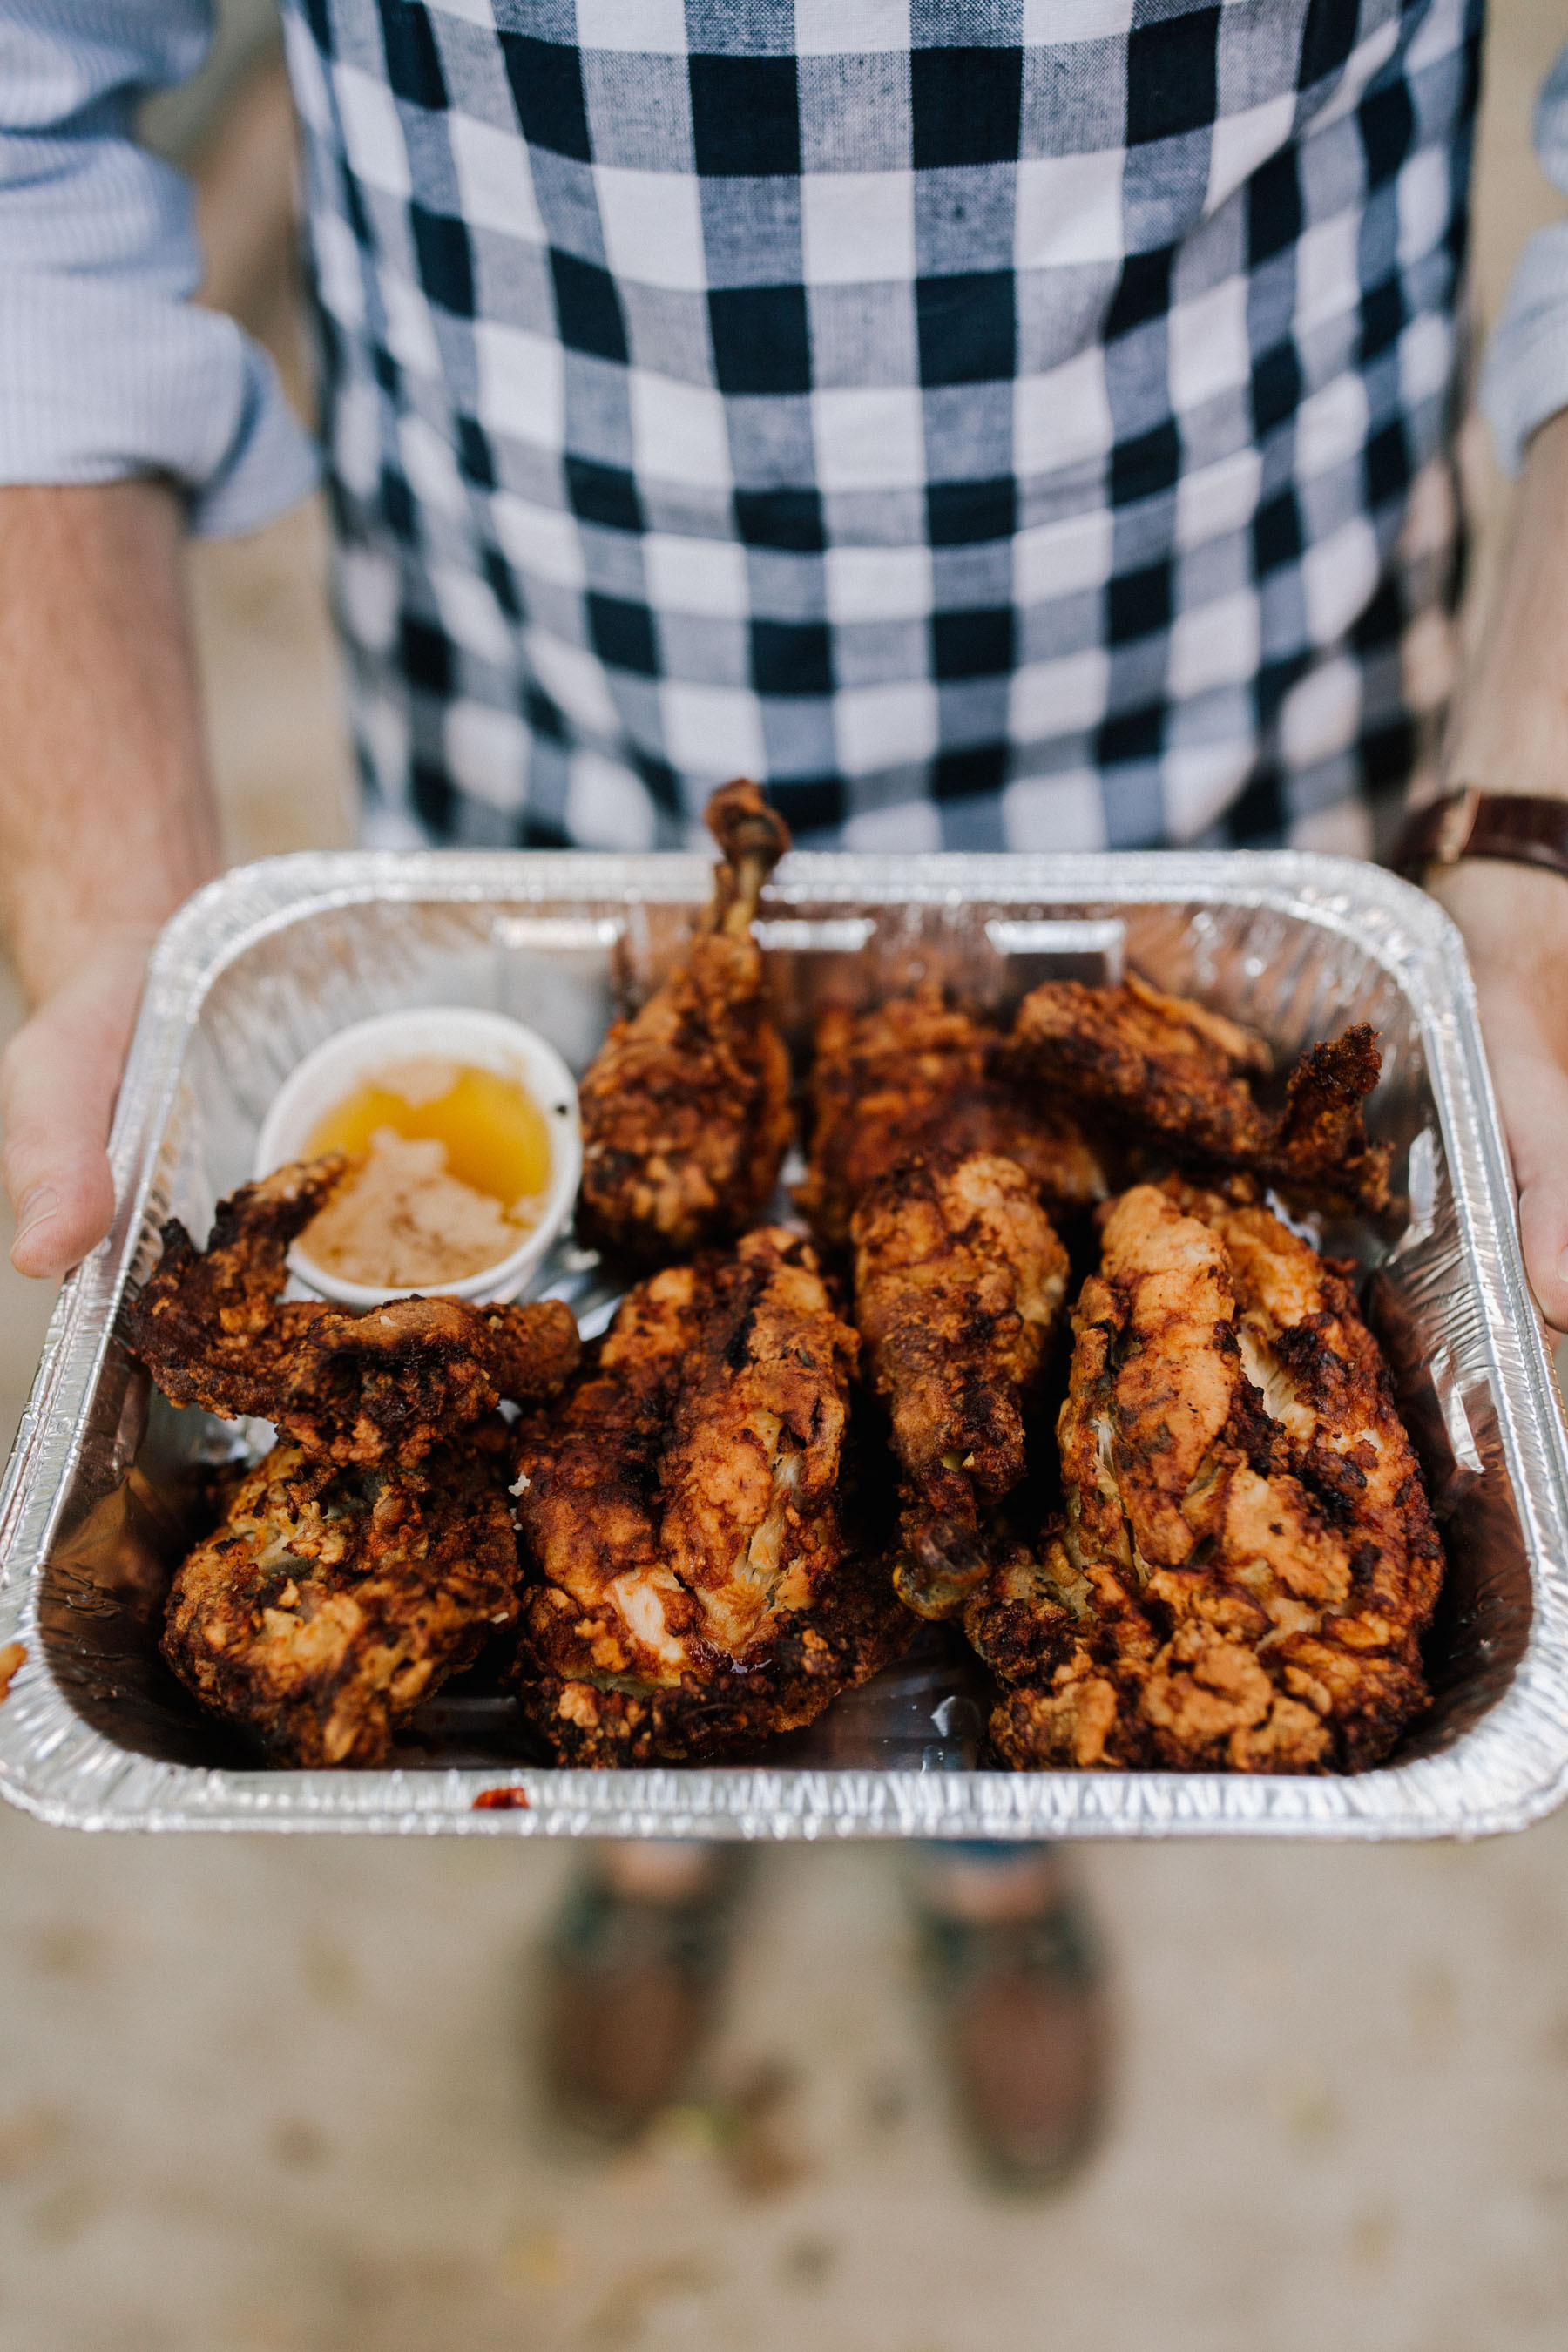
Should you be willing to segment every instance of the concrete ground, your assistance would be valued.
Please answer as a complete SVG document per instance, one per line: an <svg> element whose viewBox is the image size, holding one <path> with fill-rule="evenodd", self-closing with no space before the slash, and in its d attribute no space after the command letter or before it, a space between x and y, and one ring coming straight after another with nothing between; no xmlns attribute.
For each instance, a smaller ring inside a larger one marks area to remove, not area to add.
<svg viewBox="0 0 1568 2352"><path fill-rule="evenodd" d="M701 2084L636 2154L596 2166L550 2145L533 2092L530 2018L537 1949L574 1858L564 1851L431 1842L84 1839L0 1815L0 2352L595 2352L680 2345L689 2352L1558 2352L1568 2328L1568 1820L1480 1849L1093 1849L1081 1861L1114 1960L1121 2032L1116 2116L1099 2162L1055 2202L1008 2203L977 2185L952 2135L918 1999L894 1854L870 1847L761 1855L726 2026ZM320 595L321 520L310 509L246 543L196 551L197 611L229 843L236 857L345 837L345 772ZM1557 208L1527 157L1530 97L1564 26L1549 0L1507 0L1494 19L1479 186L1479 298L1489 315L1524 230ZM0 1442L8 1442L41 1338L47 1297L0 1270ZM287 342L288 320L253 283L236 295Z"/></svg>

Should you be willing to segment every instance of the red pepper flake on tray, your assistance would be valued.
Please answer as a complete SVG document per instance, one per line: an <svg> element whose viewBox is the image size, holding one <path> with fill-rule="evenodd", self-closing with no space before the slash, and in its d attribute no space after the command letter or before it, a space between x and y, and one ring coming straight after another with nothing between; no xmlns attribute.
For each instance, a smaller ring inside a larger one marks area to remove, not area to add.
<svg viewBox="0 0 1568 2352"><path fill-rule="evenodd" d="M531 1799L526 1790L519 1786L501 1786L481 1790L473 1801L472 1810L531 1810Z"/></svg>

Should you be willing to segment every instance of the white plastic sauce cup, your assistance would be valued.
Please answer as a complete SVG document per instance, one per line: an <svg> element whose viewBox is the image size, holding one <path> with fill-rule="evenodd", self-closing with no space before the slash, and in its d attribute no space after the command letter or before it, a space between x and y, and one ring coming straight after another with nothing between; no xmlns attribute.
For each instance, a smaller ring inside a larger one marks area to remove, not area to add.
<svg viewBox="0 0 1568 2352"><path fill-rule="evenodd" d="M254 1171L258 1179L303 1156L321 1120L363 1086L414 1060L430 1058L485 1068L523 1086L542 1111L548 1133L552 1170L537 1222L506 1257L465 1277L411 1292L350 1282L314 1265L296 1244L289 1256L290 1270L312 1291L349 1307L371 1307L401 1295L447 1296L484 1302L514 1300L529 1283L572 1213L582 1168L576 1083L556 1050L534 1030L498 1013L458 1006L395 1012L355 1024L326 1041L296 1067L275 1096L258 1136Z"/></svg>

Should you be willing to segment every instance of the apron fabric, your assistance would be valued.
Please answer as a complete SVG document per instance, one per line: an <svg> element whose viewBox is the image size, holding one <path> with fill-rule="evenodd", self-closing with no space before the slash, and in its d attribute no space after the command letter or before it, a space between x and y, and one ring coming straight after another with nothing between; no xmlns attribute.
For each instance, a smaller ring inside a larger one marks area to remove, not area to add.
<svg viewBox="0 0 1568 2352"><path fill-rule="evenodd" d="M873 848L1064 849L1277 840L1364 852L1368 793L1408 776L1447 689L1459 536L1451 450L1464 350L1459 316L1481 7L1471 0L284 0L288 55L302 126L340 609L373 840L643 847L687 841L713 783L740 772L763 781L802 840Z"/></svg>

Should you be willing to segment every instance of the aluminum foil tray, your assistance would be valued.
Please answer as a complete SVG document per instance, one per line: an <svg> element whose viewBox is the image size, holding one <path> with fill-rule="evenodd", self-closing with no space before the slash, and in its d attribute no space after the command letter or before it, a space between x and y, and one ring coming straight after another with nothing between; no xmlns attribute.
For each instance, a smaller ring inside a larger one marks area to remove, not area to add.
<svg viewBox="0 0 1568 2352"><path fill-rule="evenodd" d="M1000 1010L1047 975L1112 976L1123 962L1262 1028L1287 1053L1355 1019L1379 1029L1385 1062L1370 1123L1395 1146L1395 1207L1385 1222L1325 1236L1366 1265L1369 1310L1389 1353L1442 1523L1450 1570L1429 1653L1435 1707L1386 1768L1348 1778L990 1772L973 1769L986 1694L978 1668L944 1633L746 1767L577 1773L531 1765L509 1700L452 1693L423 1711L395 1769L331 1773L261 1769L184 1695L155 1647L194 1465L232 1453L245 1433L156 1398L117 1336L121 1298L147 1272L167 1213L204 1234L216 1197L247 1177L257 1128L274 1089L300 1055L347 1021L395 1005L468 1002L524 1015L581 1068L617 1003L639 1000L668 967L710 885L704 858L521 853L346 854L268 860L216 883L174 919L156 952L113 1134L118 1213L110 1237L64 1287L0 1499L0 1789L47 1822L94 1828L743 1837L1465 1836L1521 1827L1555 1805L1568 1783L1568 1451L1550 1361L1521 1272L1508 1174L1460 940L1436 904L1373 866L1296 854L1045 856L795 855L778 870L760 921L784 1024L798 1047L825 1003L864 1003L931 975ZM593 1259L560 1249L544 1279L597 1328L612 1306Z"/></svg>

